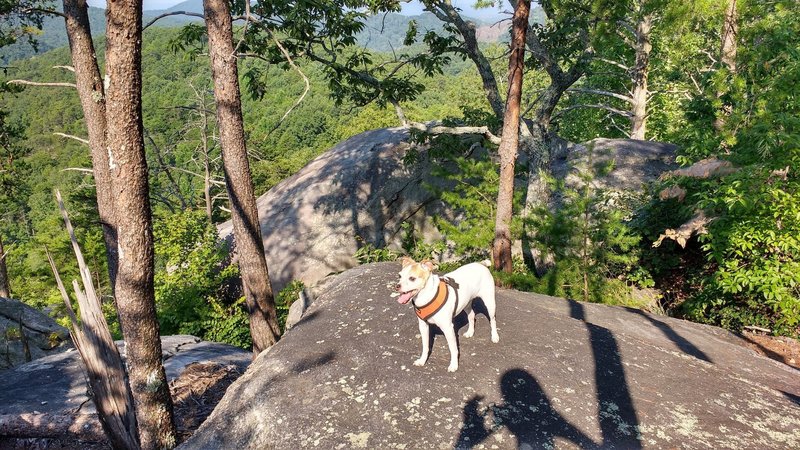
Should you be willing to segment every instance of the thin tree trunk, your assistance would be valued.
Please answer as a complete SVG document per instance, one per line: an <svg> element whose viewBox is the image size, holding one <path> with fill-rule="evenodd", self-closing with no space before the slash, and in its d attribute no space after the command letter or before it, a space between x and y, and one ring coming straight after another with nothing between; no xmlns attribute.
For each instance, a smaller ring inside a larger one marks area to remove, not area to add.
<svg viewBox="0 0 800 450"><path fill-rule="evenodd" d="M245 143L238 76L237 61L233 46L232 21L227 0L204 0L205 19L207 25L212 73L226 185L231 204L235 243L249 313L254 356L271 346L280 338L276 309L265 257L260 225Z"/></svg>
<svg viewBox="0 0 800 450"><path fill-rule="evenodd" d="M631 73L632 85L631 126L630 139L644 140L646 135L646 125L648 90L649 58L652 50L652 45L650 41L650 37L652 28L652 17L646 14L637 24L635 32L636 36L635 53L635 62Z"/></svg>
<svg viewBox="0 0 800 450"><path fill-rule="evenodd" d="M0 297L9 298L11 297L11 293L8 274L7 271L6 258L6 254L3 245L2 236L0 236Z"/></svg>
<svg viewBox="0 0 800 450"><path fill-rule="evenodd" d="M735 74L737 70L736 61L737 50L738 20L738 15L736 5L736 0L728 0L728 4L726 10L721 33L720 61L723 65L731 74ZM732 105L723 103L714 122L714 127L717 132L722 130L726 121L732 110ZM717 98L722 98L725 92L721 90L716 93Z"/></svg>
<svg viewBox="0 0 800 450"><path fill-rule="evenodd" d="M173 418L173 407L162 362L162 351L156 314L153 283L154 259L151 210L149 202L148 171L145 158L141 109L141 45L142 1L110 1L107 5L107 27L106 60L108 81L107 100L107 136L115 211L124 212L117 215L119 263L116 285L116 295L121 325L126 342L128 372L136 408L136 415L140 430L140 443L144 449L171 448L176 445L176 431Z"/></svg>
<svg viewBox="0 0 800 450"><path fill-rule="evenodd" d="M66 29L69 41L77 88L87 126L96 192L98 211L105 244L109 276L113 295L118 263L117 242L111 181L108 151L106 147L106 100L104 92L103 81L97 61L91 35L87 4L85 0L63 0L63 6Z"/></svg>
<svg viewBox="0 0 800 450"><path fill-rule="evenodd" d="M514 171L519 145L520 113L526 37L530 7L530 0L519 0L516 5L512 22L512 32L511 53L509 59L509 86L503 124L501 141L498 151L500 158L500 174L495 227L495 236L493 246L493 261L495 269L510 273L512 269L511 241L510 224L513 212Z"/></svg>
<svg viewBox="0 0 800 450"><path fill-rule="evenodd" d="M458 9L452 5L451 0L438 0L431 3L426 9L435 15L442 21L454 25L464 41L464 49L467 55L474 63L481 78L485 95L492 110L498 118L502 118L504 114L503 104L491 64L481 51L477 40L475 23L463 20Z"/></svg>

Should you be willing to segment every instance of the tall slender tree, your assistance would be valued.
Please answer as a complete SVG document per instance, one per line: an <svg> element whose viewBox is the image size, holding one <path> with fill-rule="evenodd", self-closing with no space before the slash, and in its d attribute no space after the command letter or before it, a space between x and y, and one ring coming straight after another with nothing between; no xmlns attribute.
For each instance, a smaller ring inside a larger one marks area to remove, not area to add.
<svg viewBox="0 0 800 450"><path fill-rule="evenodd" d="M512 269L511 240L510 224L513 212L514 171L519 145L520 111L524 65L524 60L530 8L530 0L519 0L515 6L512 24L511 52L509 58L508 78L509 82L508 92L504 114L501 141L498 151L500 158L500 169L499 188L496 213L495 234L493 246L493 262L495 269L511 273Z"/></svg>
<svg viewBox="0 0 800 450"><path fill-rule="evenodd" d="M11 292L9 283L9 279L5 260L6 254L3 245L2 237L0 234L0 297L9 298L11 297Z"/></svg>
<svg viewBox="0 0 800 450"><path fill-rule="evenodd" d="M174 423L172 403L162 361L162 352L155 306L153 278L154 272L154 256L151 211L149 201L148 172L144 149L141 103L141 55L142 1L108 1L107 6L106 66L108 82L106 114L111 120L107 121L107 141L115 211L125 213L117 215L119 262L116 284L116 296L121 325L126 343L128 373L135 404L141 444L144 449L171 448L176 445L176 431Z"/></svg>
<svg viewBox="0 0 800 450"><path fill-rule="evenodd" d="M63 7L66 29L70 47L72 62L75 73L76 84L87 127L96 192L98 211L105 244L110 282L113 292L117 271L117 243L111 182L111 176L109 172L109 154L106 145L106 101L103 83L92 39L86 0L63 0Z"/></svg>
<svg viewBox="0 0 800 450"><path fill-rule="evenodd" d="M735 74L737 70L736 61L737 50L738 20L737 4L736 0L728 0L723 22L721 33L720 56L720 62L725 69L731 74ZM718 133L723 129L726 119L731 113L733 108L730 104L722 102L721 100L725 93L723 89L717 89L716 96L722 103L720 109L717 113L714 123L714 128Z"/></svg>
<svg viewBox="0 0 800 450"><path fill-rule="evenodd" d="M254 356L269 347L279 340L280 334L274 298L269 277L245 141L238 76L237 57L234 47L231 15L227 0L204 0L204 8L217 114L217 119L227 190L231 205L235 244L249 313Z"/></svg>

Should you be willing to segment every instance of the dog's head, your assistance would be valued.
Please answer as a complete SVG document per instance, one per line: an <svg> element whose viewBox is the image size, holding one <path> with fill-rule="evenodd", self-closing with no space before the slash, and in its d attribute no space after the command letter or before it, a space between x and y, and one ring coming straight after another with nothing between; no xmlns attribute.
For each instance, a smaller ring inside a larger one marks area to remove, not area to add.
<svg viewBox="0 0 800 450"><path fill-rule="evenodd" d="M418 262L408 257L401 258L402 268L398 275L398 282L394 288L400 295L396 300L401 304L406 304L425 286L432 272L435 268L435 264L429 260Z"/></svg>

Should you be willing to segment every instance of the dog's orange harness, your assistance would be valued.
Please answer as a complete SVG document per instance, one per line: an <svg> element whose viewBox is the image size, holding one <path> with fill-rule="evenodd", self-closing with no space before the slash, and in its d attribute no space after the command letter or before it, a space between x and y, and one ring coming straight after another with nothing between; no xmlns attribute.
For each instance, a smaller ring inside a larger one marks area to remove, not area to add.
<svg viewBox="0 0 800 450"><path fill-rule="evenodd" d="M454 288L457 304L458 292L457 290L458 286L452 279L446 278L440 278L439 285L436 294L432 300L426 304L419 307L414 304L414 308L417 315L421 320L427 320L443 308L447 301L448 295L448 285Z"/></svg>

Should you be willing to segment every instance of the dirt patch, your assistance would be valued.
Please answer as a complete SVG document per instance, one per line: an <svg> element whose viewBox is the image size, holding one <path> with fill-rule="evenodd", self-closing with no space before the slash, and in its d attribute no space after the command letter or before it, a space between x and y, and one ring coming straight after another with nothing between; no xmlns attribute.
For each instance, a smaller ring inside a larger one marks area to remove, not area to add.
<svg viewBox="0 0 800 450"><path fill-rule="evenodd" d="M797 369L800 369L800 341L787 337L778 336L778 337L746 331L744 331L741 336L748 342L747 346L759 353L770 358L784 363Z"/></svg>
<svg viewBox="0 0 800 450"><path fill-rule="evenodd" d="M176 425L179 436L179 441L184 441L197 429L213 410L225 393L229 385L242 374L235 365L222 365L215 363L191 363L170 386L173 400Z"/></svg>

